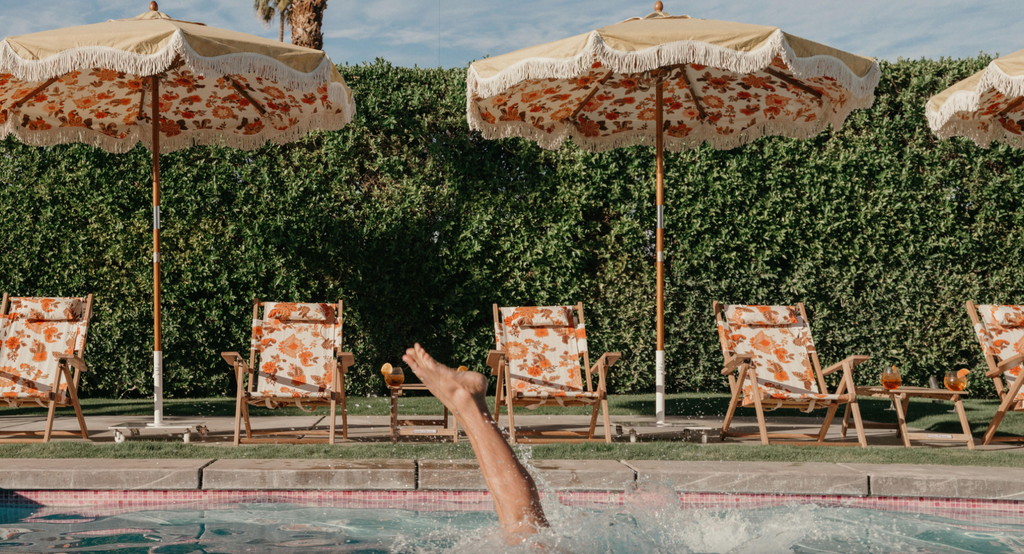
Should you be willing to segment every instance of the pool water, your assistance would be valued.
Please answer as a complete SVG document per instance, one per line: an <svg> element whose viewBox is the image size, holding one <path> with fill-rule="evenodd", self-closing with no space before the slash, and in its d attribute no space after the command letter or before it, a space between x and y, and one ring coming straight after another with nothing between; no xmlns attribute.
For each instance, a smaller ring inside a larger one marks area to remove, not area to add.
<svg viewBox="0 0 1024 554"><path fill-rule="evenodd" d="M81 510L25 507L0 507L0 552L98 552L174 554L199 553L288 552L431 553L491 554L539 551L533 546L510 547L500 538L495 513L486 511L453 512L343 508L263 503L234 505L223 509L183 509L142 511L102 516L83 516ZM536 540L546 552L613 553L771 553L776 552L913 553L1001 553L1024 552L1024 521L966 522L929 515L798 504L749 509L684 509L674 493L648 490L627 495L623 506L599 509L561 505L556 498L544 503L553 527L538 534Z"/></svg>

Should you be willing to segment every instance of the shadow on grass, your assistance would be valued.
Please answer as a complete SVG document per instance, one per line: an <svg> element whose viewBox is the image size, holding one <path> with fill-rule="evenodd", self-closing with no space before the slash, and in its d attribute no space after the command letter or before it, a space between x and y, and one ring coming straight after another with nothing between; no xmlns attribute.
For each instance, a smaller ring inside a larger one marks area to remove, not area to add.
<svg viewBox="0 0 1024 554"><path fill-rule="evenodd" d="M728 395L718 394L697 395L692 393L682 395L667 395L665 403L666 415L671 416L694 417L718 417L724 415L728 407L729 399ZM623 396L613 397L610 402L613 407L612 414L622 410L630 415L655 416L655 400L654 395L639 395L637 396Z"/></svg>

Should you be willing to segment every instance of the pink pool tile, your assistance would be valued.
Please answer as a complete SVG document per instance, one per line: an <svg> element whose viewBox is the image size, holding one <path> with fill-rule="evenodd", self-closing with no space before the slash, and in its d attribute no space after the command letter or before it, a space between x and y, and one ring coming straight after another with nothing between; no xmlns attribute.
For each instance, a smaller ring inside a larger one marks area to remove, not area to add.
<svg viewBox="0 0 1024 554"><path fill-rule="evenodd" d="M266 504L283 503L322 507L374 509L399 509L423 511L491 511L495 508L487 491L314 491L304 490L282 491L195 490L151 491L49 491L45 490L15 491L0 491L0 507L32 506L40 509L33 517L42 517L51 512L86 517L100 517L135 511L172 509L224 509L240 504ZM1004 523L1024 524L1024 501L887 497L861 497L829 495L726 494L720 493L678 493L683 509L753 509L798 504L867 509L931 515L980 525L969 529L983 530ZM592 491L545 493L545 498L553 494L564 505L605 509L636 501L635 493Z"/></svg>

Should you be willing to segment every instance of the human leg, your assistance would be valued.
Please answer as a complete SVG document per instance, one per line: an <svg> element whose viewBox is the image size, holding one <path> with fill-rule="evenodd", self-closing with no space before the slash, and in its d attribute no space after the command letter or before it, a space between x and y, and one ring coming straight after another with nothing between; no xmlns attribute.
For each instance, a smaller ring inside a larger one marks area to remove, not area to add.
<svg viewBox="0 0 1024 554"><path fill-rule="evenodd" d="M478 460L483 475L495 504L501 524L505 531L514 536L534 533L538 527L546 527L548 523L543 512L535 483L502 436L484 402L488 379L477 372L458 372L434 360L420 345L408 349L403 359L432 394L451 410L465 430Z"/></svg>

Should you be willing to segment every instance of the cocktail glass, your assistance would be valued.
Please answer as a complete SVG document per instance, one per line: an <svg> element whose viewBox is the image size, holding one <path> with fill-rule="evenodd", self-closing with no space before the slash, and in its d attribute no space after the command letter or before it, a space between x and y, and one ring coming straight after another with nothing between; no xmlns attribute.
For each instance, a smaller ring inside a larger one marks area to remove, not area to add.
<svg viewBox="0 0 1024 554"><path fill-rule="evenodd" d="M896 366L893 366L883 371L881 375L881 385L888 390L894 390L900 387L902 383L901 376Z"/></svg>
<svg viewBox="0 0 1024 554"><path fill-rule="evenodd" d="M401 367L391 366L391 364L384 364L382 371L386 385L390 388L400 387L404 382L404 373Z"/></svg>
<svg viewBox="0 0 1024 554"><path fill-rule="evenodd" d="M944 385L949 391L960 392L966 389L967 385L967 376L968 370L963 369L958 371L948 371L944 378Z"/></svg>

